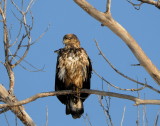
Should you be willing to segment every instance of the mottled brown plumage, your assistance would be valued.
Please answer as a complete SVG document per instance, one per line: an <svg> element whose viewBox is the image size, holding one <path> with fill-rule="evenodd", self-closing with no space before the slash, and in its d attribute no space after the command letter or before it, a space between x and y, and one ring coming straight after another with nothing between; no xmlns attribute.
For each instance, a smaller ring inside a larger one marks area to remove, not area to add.
<svg viewBox="0 0 160 126"><path fill-rule="evenodd" d="M75 95L63 95L57 96L60 101L64 104L66 105L66 115L71 114L73 118L80 118L84 111L83 104L83 103L88 96L89 95L84 93L80 94L79 91L81 89L90 89L90 81L92 68L90 60L86 52L83 48L80 47L80 42L77 37L76 35L72 34L68 34L63 37L63 42L65 45L65 47L60 49L56 51L58 53L56 71L55 85L55 89L56 91L65 90L70 90L77 91L77 94Z"/></svg>

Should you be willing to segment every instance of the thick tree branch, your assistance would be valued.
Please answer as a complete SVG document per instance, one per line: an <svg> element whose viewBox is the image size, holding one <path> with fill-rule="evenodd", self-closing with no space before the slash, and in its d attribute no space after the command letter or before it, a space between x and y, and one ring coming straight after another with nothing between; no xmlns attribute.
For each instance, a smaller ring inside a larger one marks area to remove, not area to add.
<svg viewBox="0 0 160 126"><path fill-rule="evenodd" d="M15 109L12 109L17 107L15 106L18 106L26 104L34 101L40 98L51 96L62 95L70 94L74 94L78 92L74 92L71 90L63 90L65 91L46 92L37 94L21 101L12 102L12 101L7 102L5 101L6 104L0 104L0 108L3 108L10 107L13 112L15 112ZM109 96L119 98L130 100L136 103L134 104L136 105L147 104L151 104L160 105L160 100L143 100L139 98L129 95L121 94L117 93L109 92L94 90L92 90L84 89L79 92L83 93L94 94L104 96ZM4 87L1 84L0 87L0 95L3 94ZM4 99L8 98L8 96L4 96L6 97L2 99Z"/></svg>
<svg viewBox="0 0 160 126"><path fill-rule="evenodd" d="M9 94L7 90L3 87L4 86L0 84L0 97L1 101L7 104L8 106L9 107L5 109L7 110L9 108L23 123L24 124L27 126L35 126L35 124L28 114L25 112L25 110L23 106L17 106L11 107L12 105L13 104L19 101L13 96Z"/></svg>
<svg viewBox="0 0 160 126"><path fill-rule="evenodd" d="M117 22L112 18L111 13L105 13L101 12L96 9L90 4L87 1L83 0L74 0L74 2L78 5L85 11L90 15L100 22L105 26L106 26L111 30L118 36L123 40L130 49L140 63L147 71L154 80L160 85L160 72L157 68L151 61L144 52L131 35Z"/></svg>

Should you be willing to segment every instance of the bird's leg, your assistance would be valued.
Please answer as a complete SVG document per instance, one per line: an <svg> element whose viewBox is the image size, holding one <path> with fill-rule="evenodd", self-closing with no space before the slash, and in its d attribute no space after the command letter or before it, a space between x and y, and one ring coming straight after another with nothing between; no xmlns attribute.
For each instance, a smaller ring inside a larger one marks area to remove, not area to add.
<svg viewBox="0 0 160 126"><path fill-rule="evenodd" d="M73 92L76 92L77 95L78 93L79 88L76 86L74 84L72 88Z"/></svg>
<svg viewBox="0 0 160 126"><path fill-rule="evenodd" d="M77 86L76 89L77 97L80 98L80 90Z"/></svg>
<svg viewBox="0 0 160 126"><path fill-rule="evenodd" d="M74 94L75 99L75 103L77 103L79 98L80 98L80 90L77 86L73 86L73 92L76 92L75 96Z"/></svg>

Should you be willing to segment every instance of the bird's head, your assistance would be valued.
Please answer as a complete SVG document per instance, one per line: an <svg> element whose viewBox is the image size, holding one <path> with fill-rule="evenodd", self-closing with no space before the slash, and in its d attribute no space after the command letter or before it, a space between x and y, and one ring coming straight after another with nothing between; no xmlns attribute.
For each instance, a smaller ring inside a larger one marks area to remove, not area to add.
<svg viewBox="0 0 160 126"><path fill-rule="evenodd" d="M80 43L76 35L72 34L66 34L63 38L63 44L64 42L65 46L72 47L78 47L76 48L80 47Z"/></svg>

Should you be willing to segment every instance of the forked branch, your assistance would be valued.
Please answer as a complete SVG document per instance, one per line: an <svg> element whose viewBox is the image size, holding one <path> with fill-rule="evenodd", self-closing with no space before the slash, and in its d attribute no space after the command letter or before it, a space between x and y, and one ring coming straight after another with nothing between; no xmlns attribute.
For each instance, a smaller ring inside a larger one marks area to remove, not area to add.
<svg viewBox="0 0 160 126"><path fill-rule="evenodd" d="M1 114L5 109L7 112L8 108L20 119L23 123L24 124L27 126L35 126L35 124L28 114L26 112L23 106L19 105L21 106L8 107L4 109L2 109ZM15 103L19 101L15 98L15 96L10 95L6 89L0 84L0 95L1 101L10 106Z"/></svg>
<svg viewBox="0 0 160 126"><path fill-rule="evenodd" d="M90 4L85 0L74 0L74 2L90 15L94 18L100 22L105 26L106 26L112 31L125 42L125 43L130 49L135 56L139 62L141 66L143 66L150 75L157 83L159 86L160 84L160 72L157 68L147 56L142 49L130 34L117 22L112 18L111 13L104 13L99 11Z"/></svg>
<svg viewBox="0 0 160 126"><path fill-rule="evenodd" d="M18 34L15 41L11 44L10 35L10 31L7 25L6 9L7 4L7 0L1 0L0 5L0 13L2 20L1 20L3 27L3 39L5 60L4 62L0 61L4 66L6 68L9 79L9 91L7 91L1 84L0 89L0 100L6 104L11 105L17 102L16 96L14 96L14 89L15 79L13 69L16 66L22 62L27 55L27 54L31 45L31 32L33 25L33 18L31 14L31 25L28 24L27 20L28 16L26 19L27 14L30 10L31 7L34 2L34 0L30 0L30 2L27 7L25 11L25 8L23 11L23 6L21 10L12 0L11 1L12 3L15 7L20 13L21 15L21 19L19 19L17 18L20 23L20 27L18 31ZM8 107L1 110L0 113L10 110L21 120L24 125L29 126L35 126L35 124L25 110L23 106L16 106L12 107ZM19 53L20 52L21 49L23 52L20 57L16 61L15 59ZM14 60L16 62L11 62ZM22 4L23 2L23 0L22 0ZM14 50L14 52L11 51ZM23 45L24 47L21 46Z"/></svg>
<svg viewBox="0 0 160 126"><path fill-rule="evenodd" d="M2 2L3 6L4 7L0 6L0 14L2 18L3 22L2 20L3 28L3 40L4 48L5 60L4 65L7 71L9 79L10 88L10 92L12 92L13 94L14 84L15 82L14 81L15 77L14 79L14 72L13 72L11 63L9 61L9 51L10 53L9 45L9 41L8 30L6 16L6 9L7 1L5 0L3 1Z"/></svg>
<svg viewBox="0 0 160 126"><path fill-rule="evenodd" d="M154 91L158 93L160 93L160 90L159 90L155 88L150 85L146 84L148 83L143 83L136 80L124 74L114 67L112 63L111 65L111 63L104 54L100 48L97 41L95 39L96 46L99 52L99 53L109 65L114 71L123 77L137 84L139 84L145 87L142 87L142 89L146 87L149 88ZM102 77L95 71L93 70L95 73L97 75L103 80L109 84L109 82L107 81ZM138 91L139 90L134 90L134 91ZM133 91L132 89L131 90Z"/></svg>

